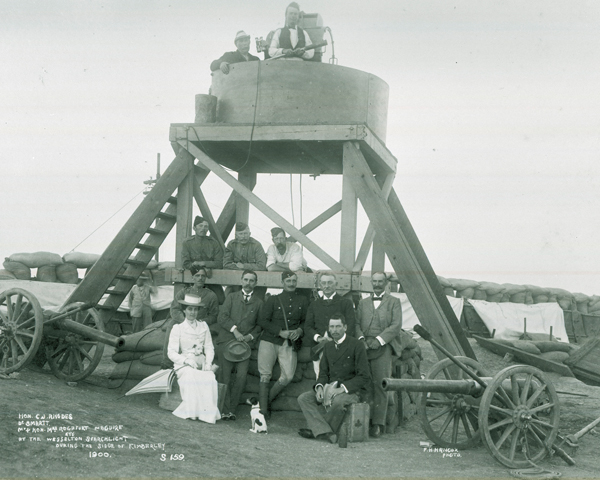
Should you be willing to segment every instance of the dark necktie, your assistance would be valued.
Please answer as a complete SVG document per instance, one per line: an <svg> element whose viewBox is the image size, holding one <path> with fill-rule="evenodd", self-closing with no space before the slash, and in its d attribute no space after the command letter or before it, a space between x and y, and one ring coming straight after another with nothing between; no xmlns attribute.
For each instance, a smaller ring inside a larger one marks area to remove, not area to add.
<svg viewBox="0 0 600 480"><path fill-rule="evenodd" d="M249 294L244 294L244 302L247 303L248 303L251 295Z"/></svg>
<svg viewBox="0 0 600 480"><path fill-rule="evenodd" d="M373 298L373 302L381 302L382 298L383 297L379 297L375 296Z"/></svg>

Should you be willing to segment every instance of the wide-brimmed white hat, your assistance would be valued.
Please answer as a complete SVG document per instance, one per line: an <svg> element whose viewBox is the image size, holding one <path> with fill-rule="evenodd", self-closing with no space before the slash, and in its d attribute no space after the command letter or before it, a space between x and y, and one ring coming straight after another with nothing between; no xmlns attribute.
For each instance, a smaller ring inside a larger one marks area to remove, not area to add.
<svg viewBox="0 0 600 480"><path fill-rule="evenodd" d="M250 38L250 35L246 34L245 31L241 30L237 32L234 40L234 44L236 44L238 40L244 39L246 38Z"/></svg>
<svg viewBox="0 0 600 480"><path fill-rule="evenodd" d="M198 307L203 306L202 299L198 295L190 294L185 294L184 298L181 300L179 300L179 303L189 306L194 306Z"/></svg>

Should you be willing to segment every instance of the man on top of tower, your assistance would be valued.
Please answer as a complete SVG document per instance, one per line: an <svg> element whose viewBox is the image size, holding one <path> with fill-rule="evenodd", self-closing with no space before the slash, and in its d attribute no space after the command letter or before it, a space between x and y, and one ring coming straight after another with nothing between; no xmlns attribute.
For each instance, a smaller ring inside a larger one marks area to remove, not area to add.
<svg viewBox="0 0 600 480"><path fill-rule="evenodd" d="M305 50L305 47L312 43L310 37L304 30L297 26L300 18L300 8L297 2L291 2L286 9L285 18L285 26L275 31L268 52L270 57L274 57L280 55L284 55L287 57L308 60L312 59L314 55L314 50Z"/></svg>
<svg viewBox="0 0 600 480"><path fill-rule="evenodd" d="M246 34L243 30L238 31L234 40L237 50L225 53L218 59L213 61L210 66L211 71L221 70L225 74L229 74L229 64L251 61L259 61L259 58L249 53L250 45L250 35Z"/></svg>

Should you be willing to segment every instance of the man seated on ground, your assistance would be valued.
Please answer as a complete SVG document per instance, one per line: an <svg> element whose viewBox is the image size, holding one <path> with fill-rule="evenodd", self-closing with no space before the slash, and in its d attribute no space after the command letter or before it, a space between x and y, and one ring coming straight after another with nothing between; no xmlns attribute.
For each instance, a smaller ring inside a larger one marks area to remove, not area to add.
<svg viewBox="0 0 600 480"><path fill-rule="evenodd" d="M198 267L204 267L208 279L212 274L212 269L219 269L223 268L223 250L217 240L212 237L207 235L209 228L208 221L197 215L194 220L193 227L195 232L194 236L184 240L182 247L182 253L183 267L190 270L192 265ZM220 305L224 300L224 294L221 285L209 285L207 287L216 294Z"/></svg>
<svg viewBox="0 0 600 480"><path fill-rule="evenodd" d="M399 337L402 324L402 308L400 300L386 292L388 281L385 272L374 272L371 278L373 294L360 301L356 313L356 336L367 347L367 355L372 381L368 386L369 400L371 407L371 425L369 433L371 437L378 437L385 432L385 428L390 392L384 391L382 384L383 378L391 378L393 354L401 349Z"/></svg>
<svg viewBox="0 0 600 480"><path fill-rule="evenodd" d="M245 270L241 277L241 290L228 295L220 309L218 318L219 334L216 342L220 368L219 372L220 382L228 386L221 419L226 420L236 420L236 410L241 396L245 388L249 362L250 358L240 359L227 358L228 343L234 340L248 344L248 348L252 348L258 339L261 329L257 322L259 312L263 302L260 298L253 294L257 280L257 274L251 270ZM234 368L236 372L233 382L231 380L231 375Z"/></svg>
<svg viewBox="0 0 600 480"><path fill-rule="evenodd" d="M312 43L310 37L304 30L297 26L300 19L300 8L297 2L291 2L286 9L285 16L285 27L276 30L272 38L269 50L269 56L272 57L285 54L286 58L309 60L313 58L314 54L314 50L305 50L305 47Z"/></svg>
<svg viewBox="0 0 600 480"><path fill-rule="evenodd" d="M288 241L285 231L278 227L273 227L271 231L273 243L267 250L266 269L269 271L305 271L307 268L306 261L304 260L301 247L297 243Z"/></svg>
<svg viewBox="0 0 600 480"><path fill-rule="evenodd" d="M355 321L354 306L352 301L337 294L337 278L333 272L324 272L320 275L319 284L322 295L308 306L305 327L307 341L305 342L305 346L313 347L324 342L332 340L328 334L329 320L336 314L342 313L346 320L347 329L346 333L353 338L355 335ZM314 360L314 367L317 378L319 375L319 371L320 359Z"/></svg>
<svg viewBox="0 0 600 480"><path fill-rule="evenodd" d="M301 346L301 341L308 302L305 296L297 294L297 275L290 271L281 273L283 290L280 294L271 296L266 300L260 313L258 322L263 330L258 352L258 369L260 374L259 393L260 410L264 415L269 416L269 405L277 396L293 379L297 364L297 352ZM269 391L269 387L275 361L279 362L281 373L279 378Z"/></svg>
<svg viewBox="0 0 600 480"><path fill-rule="evenodd" d="M348 405L359 402L366 386L370 380L369 368L364 344L356 339L348 336L346 321L342 314L336 314L329 321L329 336L334 340L325 345L320 365L320 373L313 391L305 392L298 397L298 402L308 424L308 428L299 429L299 435L306 438L314 438L326 440L332 443L336 443L338 430L342 422Z"/></svg>
<svg viewBox="0 0 600 480"><path fill-rule="evenodd" d="M249 53L250 45L250 35L246 34L243 30L237 32L234 40L237 50L225 53L218 59L213 61L210 66L211 71L221 70L224 74L228 74L230 70L229 67L230 64L240 63L250 61L259 61L259 58Z"/></svg>

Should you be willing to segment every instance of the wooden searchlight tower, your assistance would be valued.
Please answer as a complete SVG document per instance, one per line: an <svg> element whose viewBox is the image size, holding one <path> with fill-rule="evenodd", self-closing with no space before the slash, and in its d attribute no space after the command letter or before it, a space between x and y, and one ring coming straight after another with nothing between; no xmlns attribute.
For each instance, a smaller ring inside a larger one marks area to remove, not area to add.
<svg viewBox="0 0 600 480"><path fill-rule="evenodd" d="M191 282L190 273L182 271L181 244L192 233L192 205L195 200L203 217L209 221L211 233L223 246L236 221L248 222L250 203L293 237L337 275L341 290L370 291L369 279L360 275L372 247L373 270L383 270L386 253L421 322L453 355L475 356L446 297L393 188L397 160L385 146L388 102L388 85L377 76L354 69L322 63L271 59L266 61L232 64L228 76L219 71L213 73L211 95L197 95L195 124L171 124L170 137L176 156L170 167L181 180L177 188L177 237L176 268L170 274L174 282ZM252 192L259 174L296 173L315 175L343 175L342 198L299 230ZM310 232L332 218L341 211L340 258L333 258L308 237ZM201 189L202 182L212 171L233 190L218 219L213 217ZM357 252L357 201L365 208L370 224ZM208 283L238 285L239 271L216 270ZM280 287L280 277L278 272L259 272L259 286ZM315 274L298 273L298 287L315 287ZM166 171L153 189L158 190ZM237 171L236 178L228 170Z"/></svg>

